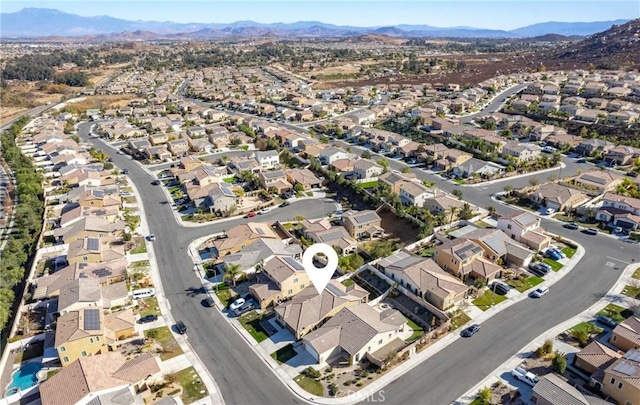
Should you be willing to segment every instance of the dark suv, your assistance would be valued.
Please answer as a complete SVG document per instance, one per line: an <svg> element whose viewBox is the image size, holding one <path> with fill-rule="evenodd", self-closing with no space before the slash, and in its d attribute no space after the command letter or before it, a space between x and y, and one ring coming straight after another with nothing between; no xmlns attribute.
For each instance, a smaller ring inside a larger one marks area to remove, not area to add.
<svg viewBox="0 0 640 405"><path fill-rule="evenodd" d="M179 334L185 334L188 330L188 329L184 323L182 322L184 321L177 321L175 325L177 330Z"/></svg>
<svg viewBox="0 0 640 405"><path fill-rule="evenodd" d="M138 321L139 324L142 324L156 321L158 318L158 316L154 314L150 314L140 318Z"/></svg>

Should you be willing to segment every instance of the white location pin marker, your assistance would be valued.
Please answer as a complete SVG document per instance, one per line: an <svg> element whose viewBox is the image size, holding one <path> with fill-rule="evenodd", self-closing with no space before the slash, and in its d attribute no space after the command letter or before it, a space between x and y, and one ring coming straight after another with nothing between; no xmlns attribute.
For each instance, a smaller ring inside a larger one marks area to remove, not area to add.
<svg viewBox="0 0 640 405"><path fill-rule="evenodd" d="M323 243L316 243L307 248L302 257L302 264L311 281L319 294L321 295L338 266L338 256L334 249L330 245ZM313 262L314 256L320 253L327 257L327 264L323 267L316 267Z"/></svg>

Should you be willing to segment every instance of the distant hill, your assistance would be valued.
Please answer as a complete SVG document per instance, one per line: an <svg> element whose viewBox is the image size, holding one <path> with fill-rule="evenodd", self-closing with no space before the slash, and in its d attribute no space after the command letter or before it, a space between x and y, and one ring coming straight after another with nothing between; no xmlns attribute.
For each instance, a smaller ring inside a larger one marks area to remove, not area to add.
<svg viewBox="0 0 640 405"><path fill-rule="evenodd" d="M400 38L430 37L469 38L510 38L535 37L551 34L567 36L586 36L605 30L612 25L627 22L622 20L600 22L574 23L551 22L536 24L510 31L496 30L467 27L435 27L427 25L416 25L402 24L393 26L373 27L340 26L316 21L303 21L292 23L277 23L265 24L252 21L239 21L227 24L213 23L177 23L169 21L132 21L105 16L86 17L45 8L26 8L14 13L0 13L0 34L4 38L67 37L101 36L124 33L144 32L147 34L130 37L131 40L147 38L154 35L158 38L169 36L203 38L242 36L252 37L265 35L291 37L311 37L316 36L349 37L367 34L380 34Z"/></svg>
<svg viewBox="0 0 640 405"><path fill-rule="evenodd" d="M593 64L597 67L601 67L620 68L618 67L636 68L640 67L640 19L636 19L620 25L616 25L605 31L591 36L571 45L562 48L553 55L552 59L563 63L570 62L580 62L583 64Z"/></svg>

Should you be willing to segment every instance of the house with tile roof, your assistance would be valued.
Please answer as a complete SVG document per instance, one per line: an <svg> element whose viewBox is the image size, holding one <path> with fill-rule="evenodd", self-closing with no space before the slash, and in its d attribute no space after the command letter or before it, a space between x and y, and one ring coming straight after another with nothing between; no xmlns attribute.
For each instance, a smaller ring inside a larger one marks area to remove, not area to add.
<svg viewBox="0 0 640 405"><path fill-rule="evenodd" d="M104 336L104 315L101 307L88 307L81 309L68 312L58 318L55 333L55 346L61 363L63 367L68 366L78 359L83 357L92 356L107 351L106 340Z"/></svg>
<svg viewBox="0 0 640 405"><path fill-rule="evenodd" d="M592 171L582 173L571 180L575 186L580 187L593 192L602 193L609 191L613 191L618 185L622 183L623 176L611 171L594 170Z"/></svg>
<svg viewBox="0 0 640 405"><path fill-rule="evenodd" d="M366 356L382 349L397 340L399 335L407 328L406 319L399 311L392 309L380 311L366 304L360 304L342 309L322 326L314 331L307 334L303 339L304 349L313 356L317 363L322 364L327 363L334 359L345 358L355 364L363 360Z"/></svg>
<svg viewBox="0 0 640 405"><path fill-rule="evenodd" d="M612 332L608 342L620 350L627 351L633 349L640 349L640 318L636 316L632 316L617 325Z"/></svg>
<svg viewBox="0 0 640 405"><path fill-rule="evenodd" d="M157 360L151 353L145 353L128 360L118 351L86 357L82 357L65 367L56 374L42 383L39 388L42 405L83 405L99 403L104 404L129 404L134 403L134 395L160 378L160 368Z"/></svg>
<svg viewBox="0 0 640 405"><path fill-rule="evenodd" d="M640 199L619 195L607 191L602 198L602 204L596 214L596 220L610 223L614 226L619 226L623 228L635 230L640 226Z"/></svg>
<svg viewBox="0 0 640 405"><path fill-rule="evenodd" d="M504 215L498 218L497 227L513 239L526 245L530 248L536 251L540 251L550 246L551 242L551 237L545 234L540 225L541 219L532 213L531 212L513 212L512 214Z"/></svg>
<svg viewBox="0 0 640 405"><path fill-rule="evenodd" d="M580 352L576 353L575 358L574 365L589 375L594 373L601 368L606 368L618 358L622 357L622 354L615 350L596 340L593 341L583 348Z"/></svg>
<svg viewBox="0 0 640 405"><path fill-rule="evenodd" d="M553 373L550 373L540 377L539 382L533 388L532 403L543 405L609 405L612 403L579 390L571 384L565 379Z"/></svg>
<svg viewBox="0 0 640 405"><path fill-rule="evenodd" d="M636 349L630 349L622 357L616 360L603 370L604 375L602 381L601 391L619 404L637 404L640 400L640 350Z"/></svg>
<svg viewBox="0 0 640 405"><path fill-rule="evenodd" d="M309 278L301 263L290 257L275 256L265 261L261 271L258 275L254 284L249 287L249 291L259 304L260 308L264 309L271 305L276 304L294 296L310 285Z"/></svg>
<svg viewBox="0 0 640 405"><path fill-rule="evenodd" d="M366 303L369 293L357 284L353 284L348 287L335 280L331 280L320 295L311 284L290 300L276 306L275 310L277 322L294 334L298 340L344 308L362 303Z"/></svg>
<svg viewBox="0 0 640 405"><path fill-rule="evenodd" d="M351 236L357 240L365 238L371 239L383 234L384 230L381 226L381 218L374 210L367 210L359 211L351 210L343 213L342 218L343 224Z"/></svg>
<svg viewBox="0 0 640 405"><path fill-rule="evenodd" d="M256 241L262 239L279 239L275 232L266 223L259 223L252 222L244 224L240 224L226 231L224 237L216 239L213 243L216 250L216 257L223 257L229 254L237 252Z"/></svg>
<svg viewBox="0 0 640 405"><path fill-rule="evenodd" d="M553 183L544 183L528 194L528 198L532 201L548 208L552 208L558 212L568 212L575 209L589 200L589 198L584 192L574 188L559 184Z"/></svg>

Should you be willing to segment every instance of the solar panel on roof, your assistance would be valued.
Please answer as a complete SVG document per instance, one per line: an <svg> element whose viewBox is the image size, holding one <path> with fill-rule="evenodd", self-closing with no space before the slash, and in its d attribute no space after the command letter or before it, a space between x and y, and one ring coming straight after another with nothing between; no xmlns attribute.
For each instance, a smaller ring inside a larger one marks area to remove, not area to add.
<svg viewBox="0 0 640 405"><path fill-rule="evenodd" d="M284 260L287 263L293 268L296 270L300 271L304 270L304 268L301 264L290 257L285 257Z"/></svg>
<svg viewBox="0 0 640 405"><path fill-rule="evenodd" d="M263 230L260 228L256 228L256 232L260 235L264 235L265 234Z"/></svg>
<svg viewBox="0 0 640 405"><path fill-rule="evenodd" d="M632 364L622 362L615 366L613 370L620 373L630 376L633 376L640 372L640 367L636 366Z"/></svg>
<svg viewBox="0 0 640 405"><path fill-rule="evenodd" d="M629 350L623 357L627 359L632 360L638 362L640 362L640 351L636 350Z"/></svg>
<svg viewBox="0 0 640 405"><path fill-rule="evenodd" d="M335 295L336 296L340 297L346 295L343 291L342 291L336 286L330 283L325 287L325 288Z"/></svg>
<svg viewBox="0 0 640 405"><path fill-rule="evenodd" d="M100 250L99 249L99 239L95 238L88 238L87 241L87 249L94 251Z"/></svg>
<svg viewBox="0 0 640 405"><path fill-rule="evenodd" d="M99 309L84 309L84 330L100 330L100 314Z"/></svg>

